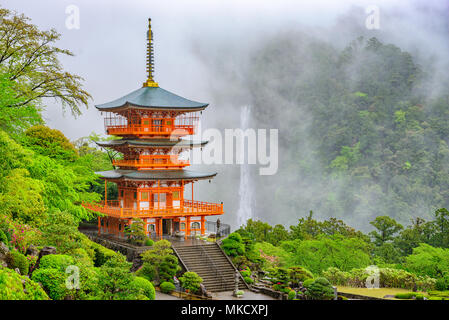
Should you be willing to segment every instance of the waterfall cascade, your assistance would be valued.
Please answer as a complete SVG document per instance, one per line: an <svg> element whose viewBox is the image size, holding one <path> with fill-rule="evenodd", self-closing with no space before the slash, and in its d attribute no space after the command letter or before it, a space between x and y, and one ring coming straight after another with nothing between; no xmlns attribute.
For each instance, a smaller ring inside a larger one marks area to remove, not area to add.
<svg viewBox="0 0 449 320"><path fill-rule="evenodd" d="M248 219L253 218L252 204L253 200L253 190L251 182L250 169L248 162L248 158L246 156L244 163L240 165L240 173L239 196L239 208L237 212L237 217L238 227L242 226ZM250 115L251 111L250 106L244 106L241 111L240 126L243 131L249 128Z"/></svg>

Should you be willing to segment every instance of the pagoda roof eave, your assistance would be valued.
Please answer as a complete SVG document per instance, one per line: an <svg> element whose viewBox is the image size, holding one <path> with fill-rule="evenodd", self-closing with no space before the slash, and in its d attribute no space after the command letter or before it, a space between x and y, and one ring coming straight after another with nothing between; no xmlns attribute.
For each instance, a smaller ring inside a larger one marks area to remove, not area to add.
<svg viewBox="0 0 449 320"><path fill-rule="evenodd" d="M126 181L154 181L161 180L165 181L184 180L206 180L215 177L217 173L196 172L188 170L131 170L117 169L107 171L95 172L96 174L102 176L100 177L107 180Z"/></svg>
<svg viewBox="0 0 449 320"><path fill-rule="evenodd" d="M96 144L102 147L114 147L127 145L133 147L166 147L177 148L194 147L198 147L206 145L210 141L198 141L183 139L179 140L161 139L116 139L118 140L113 140L102 142L96 142Z"/></svg>
<svg viewBox="0 0 449 320"><path fill-rule="evenodd" d="M113 101L95 106L99 111L122 111L130 108L134 109L166 110L187 111L198 111L203 110L210 104L198 102L184 98L159 87L143 87Z"/></svg>

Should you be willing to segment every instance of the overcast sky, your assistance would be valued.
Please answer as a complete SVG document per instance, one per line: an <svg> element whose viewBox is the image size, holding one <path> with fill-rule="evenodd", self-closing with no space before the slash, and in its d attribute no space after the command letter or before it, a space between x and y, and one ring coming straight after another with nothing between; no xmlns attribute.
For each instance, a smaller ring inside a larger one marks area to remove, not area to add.
<svg viewBox="0 0 449 320"><path fill-rule="evenodd" d="M104 0L51 0L0 0L3 7L15 10L28 16L42 29L56 28L62 35L59 46L75 52L75 57L63 57L62 62L66 69L85 78L85 88L93 97L88 110L84 110L83 115L75 119L68 113L64 115L59 105L53 101L47 101L48 108L44 115L49 126L60 130L72 140L89 134L93 131L100 133L104 132L102 118L93 106L115 99L140 87L146 77L145 70L145 36L147 24L147 18L151 16L155 42L155 76L161 87L194 100L210 102L211 106L205 113L205 119L213 118L214 108L221 108L213 103L207 89L211 79L205 76L202 64L198 57L192 53L192 43L201 43L212 50L229 40L247 42L278 29L297 26L313 28L329 28L336 23L336 19L355 5L364 8L372 4L379 6L380 11L394 9L406 12L409 7L409 1L351 1L317 0L311 1L275 0L210 0L174 1L130 0L126 1ZM66 29L66 7L73 4L78 6L80 11L80 29ZM361 23L367 16L360 16Z"/></svg>

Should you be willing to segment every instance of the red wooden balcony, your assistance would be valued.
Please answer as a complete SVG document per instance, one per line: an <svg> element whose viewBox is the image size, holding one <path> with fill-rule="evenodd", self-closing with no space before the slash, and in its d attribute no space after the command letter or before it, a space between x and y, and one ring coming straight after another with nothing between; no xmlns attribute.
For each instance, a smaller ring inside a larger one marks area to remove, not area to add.
<svg viewBox="0 0 449 320"><path fill-rule="evenodd" d="M181 207L168 207L137 209L136 208L122 207L120 200L113 200L107 202L106 206L104 201L96 203L83 203L83 207L92 211L104 214L111 217L120 218L148 218L161 217L166 218L184 216L223 215L223 204L205 202L189 200L183 200Z"/></svg>
<svg viewBox="0 0 449 320"><path fill-rule="evenodd" d="M153 126L135 125L129 124L131 125L116 125L106 126L106 131L108 135L123 135L146 136L168 136L166 137L173 136L180 137L189 135L193 135L195 132L193 125L183 125L161 126Z"/></svg>
<svg viewBox="0 0 449 320"><path fill-rule="evenodd" d="M155 158L146 159L146 158L135 160L113 160L112 162L114 166L125 167L129 167L136 168L141 170L162 169L166 168L169 169L181 169L184 167L189 166L189 161L187 160L170 159L170 156L152 156Z"/></svg>

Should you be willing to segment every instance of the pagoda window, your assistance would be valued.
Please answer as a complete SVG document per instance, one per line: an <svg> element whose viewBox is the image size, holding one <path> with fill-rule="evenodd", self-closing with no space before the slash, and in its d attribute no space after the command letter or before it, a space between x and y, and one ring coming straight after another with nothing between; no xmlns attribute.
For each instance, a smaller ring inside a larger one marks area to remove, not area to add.
<svg viewBox="0 0 449 320"><path fill-rule="evenodd" d="M192 229L200 229L200 223L198 222L193 222L191 226L192 226Z"/></svg>
<svg viewBox="0 0 449 320"><path fill-rule="evenodd" d="M174 200L179 200L179 191L175 191L172 193L173 199Z"/></svg>
<svg viewBox="0 0 449 320"><path fill-rule="evenodd" d="M153 224L148 224L148 228L147 226L149 232L154 232L155 230L155 225Z"/></svg>
<svg viewBox="0 0 449 320"><path fill-rule="evenodd" d="M137 199L137 192L135 192L133 193L134 199Z"/></svg>
<svg viewBox="0 0 449 320"><path fill-rule="evenodd" d="M181 223L180 224L180 230L185 230L185 223L183 222Z"/></svg>
<svg viewBox="0 0 449 320"><path fill-rule="evenodd" d="M141 200L147 200L149 199L149 195L148 192L141 192Z"/></svg>

